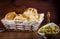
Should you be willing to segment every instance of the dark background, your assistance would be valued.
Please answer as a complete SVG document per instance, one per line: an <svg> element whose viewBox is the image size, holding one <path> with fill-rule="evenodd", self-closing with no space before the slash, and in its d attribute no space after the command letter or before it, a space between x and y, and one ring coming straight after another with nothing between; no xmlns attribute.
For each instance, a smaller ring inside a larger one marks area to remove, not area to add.
<svg viewBox="0 0 60 39"><path fill-rule="evenodd" d="M24 10L30 7L35 8L38 10L38 13L44 13L45 15L45 17L43 18L45 18L43 22L43 23L47 23L47 17L46 16L48 11L49 11L51 15L51 20L50 18L51 22L57 23L55 24L60 24L60 5L59 7L60 3L59 5L60 1L58 0L0 0L0 20L3 18L4 18L5 15L9 12L15 11L17 13L23 13ZM2 25L1 21L0 21L0 25Z"/></svg>

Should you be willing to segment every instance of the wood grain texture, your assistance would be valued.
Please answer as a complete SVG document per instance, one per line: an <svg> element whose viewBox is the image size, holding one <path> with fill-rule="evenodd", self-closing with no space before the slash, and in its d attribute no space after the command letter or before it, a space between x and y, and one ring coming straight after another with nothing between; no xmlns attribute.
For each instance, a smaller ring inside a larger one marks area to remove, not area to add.
<svg viewBox="0 0 60 39"><path fill-rule="evenodd" d="M0 39L43 39L43 37L42 36L35 32L6 32L8 31L0 33ZM53 38L52 36L52 39L60 39L60 33L56 34Z"/></svg>
<svg viewBox="0 0 60 39"><path fill-rule="evenodd" d="M0 33L0 39L37 39L36 37L36 35L32 32L2 32L4 33ZM41 35L40 38L37 38L40 39L42 39Z"/></svg>

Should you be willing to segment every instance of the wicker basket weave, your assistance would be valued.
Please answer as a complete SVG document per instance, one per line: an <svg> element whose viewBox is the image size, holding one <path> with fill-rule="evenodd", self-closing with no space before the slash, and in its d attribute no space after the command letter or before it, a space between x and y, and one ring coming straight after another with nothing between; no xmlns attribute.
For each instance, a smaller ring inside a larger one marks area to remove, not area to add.
<svg viewBox="0 0 60 39"><path fill-rule="evenodd" d="M26 31L24 30L35 31L37 30L39 26L42 22L44 19L44 14L40 14L40 20L35 22L29 22L22 20L6 20L2 19L1 21L5 27L6 29L10 29L19 30Z"/></svg>

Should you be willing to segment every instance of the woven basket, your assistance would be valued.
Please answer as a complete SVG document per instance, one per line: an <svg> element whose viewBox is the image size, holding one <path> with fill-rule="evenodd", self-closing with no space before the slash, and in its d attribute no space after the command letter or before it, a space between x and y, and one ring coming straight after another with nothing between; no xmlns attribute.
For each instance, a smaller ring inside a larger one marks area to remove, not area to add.
<svg viewBox="0 0 60 39"><path fill-rule="evenodd" d="M6 29L10 29L19 30L26 31L24 30L35 31L39 28L39 26L42 22L44 19L44 14L40 14L40 20L35 22L29 22L22 20L6 20L2 19L1 21L5 27Z"/></svg>

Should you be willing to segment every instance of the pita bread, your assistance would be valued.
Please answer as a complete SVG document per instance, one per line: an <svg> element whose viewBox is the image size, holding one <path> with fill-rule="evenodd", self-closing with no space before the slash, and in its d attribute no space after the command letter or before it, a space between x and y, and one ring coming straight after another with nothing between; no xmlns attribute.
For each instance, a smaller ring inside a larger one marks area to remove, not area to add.
<svg viewBox="0 0 60 39"><path fill-rule="evenodd" d="M16 13L14 12L10 12L5 15L5 20L13 20L16 15Z"/></svg>
<svg viewBox="0 0 60 39"><path fill-rule="evenodd" d="M14 19L15 20L26 20L26 18L24 18L22 14L18 14Z"/></svg>

